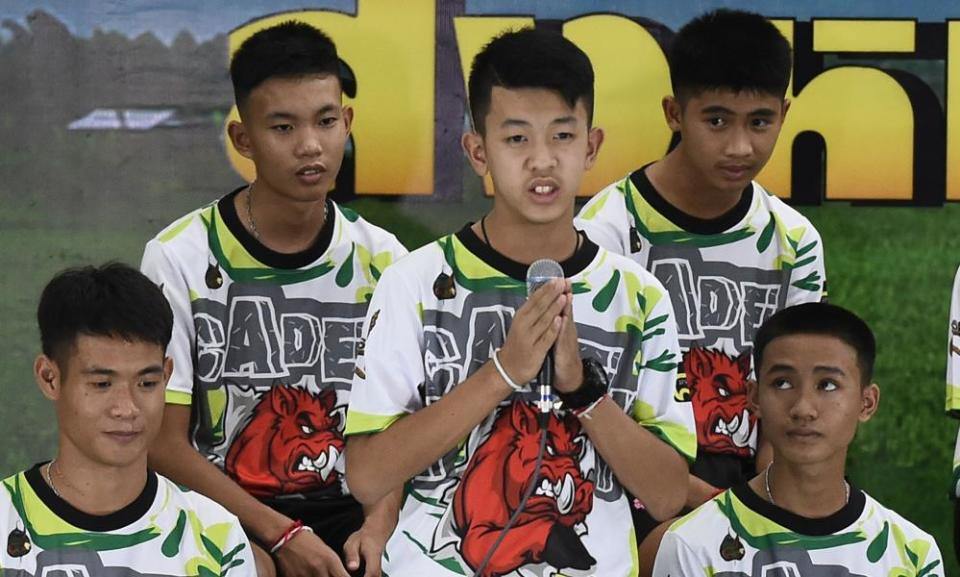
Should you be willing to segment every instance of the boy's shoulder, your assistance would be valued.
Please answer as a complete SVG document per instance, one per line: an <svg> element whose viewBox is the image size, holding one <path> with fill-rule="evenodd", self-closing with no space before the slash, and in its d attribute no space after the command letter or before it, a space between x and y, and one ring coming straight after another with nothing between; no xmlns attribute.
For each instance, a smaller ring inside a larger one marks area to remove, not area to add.
<svg viewBox="0 0 960 577"><path fill-rule="evenodd" d="M865 509L868 514L868 518L873 520L874 524L880 526L889 526L891 531L895 532L899 531L907 541L918 540L935 543L934 537L894 510L884 505L871 496L866 491L862 491L866 499Z"/></svg>
<svg viewBox="0 0 960 577"><path fill-rule="evenodd" d="M645 285L652 285L657 287L663 289L662 284L648 269L640 264L635 260L626 255L608 249L598 244L597 262L619 271L623 274L627 273L635 275Z"/></svg>
<svg viewBox="0 0 960 577"><path fill-rule="evenodd" d="M165 244L175 241L181 241L189 237L196 236L196 232L203 232L204 236L211 220L213 212L216 208L220 199L201 206L178 218L168 225L155 235L151 242L154 241Z"/></svg>
<svg viewBox="0 0 960 577"><path fill-rule="evenodd" d="M773 214L789 229L803 226L808 228L812 231L817 232L811 221L798 210L776 195L764 188L760 183L754 181L752 183L756 197L755 202L759 202L765 207L767 211Z"/></svg>
<svg viewBox="0 0 960 577"><path fill-rule="evenodd" d="M449 234L432 241L409 252L394 262L385 273L393 277L432 283L436 273L428 278L428 272L438 271L450 273L445 263L457 257L452 253L458 250L455 234Z"/></svg>
<svg viewBox="0 0 960 577"><path fill-rule="evenodd" d="M344 234L349 240L375 252L387 251L395 253L406 254L406 250L393 233L384 228L372 223L365 219L358 213L350 208L331 201L334 213L338 215Z"/></svg>
<svg viewBox="0 0 960 577"><path fill-rule="evenodd" d="M175 483L171 480L158 473L153 472L157 479L157 493L165 508L179 509L193 512L202 522L204 526L223 523L240 525L238 518L217 502L202 494Z"/></svg>

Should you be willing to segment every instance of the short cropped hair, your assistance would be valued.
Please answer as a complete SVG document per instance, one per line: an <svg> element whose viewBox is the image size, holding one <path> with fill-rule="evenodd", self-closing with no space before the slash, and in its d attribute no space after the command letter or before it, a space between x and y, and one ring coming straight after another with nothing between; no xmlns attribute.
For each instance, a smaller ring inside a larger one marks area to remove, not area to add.
<svg viewBox="0 0 960 577"><path fill-rule="evenodd" d="M587 111L588 123L592 125L594 93L594 72L590 60L580 48L556 32L532 28L525 28L506 32L491 40L473 59L468 83L468 97L474 130L483 135L485 131L485 118L489 111L493 87L497 86L508 89L537 88L555 91L572 107L581 99Z"/></svg>
<svg viewBox="0 0 960 577"><path fill-rule="evenodd" d="M64 270L56 275L43 290L38 307L37 316L43 353L58 362L64 361L80 335L99 336L156 344L165 350L171 338L173 323L173 314L170 306L159 287L137 270L127 265L113 262L99 267L89 266Z"/></svg>
<svg viewBox="0 0 960 577"><path fill-rule="evenodd" d="M755 367L759 373L766 347L776 338L797 335L816 335L834 337L850 346L856 353L858 366L861 376L861 384L866 385L872 382L876 350L875 336L865 321L853 313L839 306L820 302L812 302L786 308L771 316L756 333L753 350Z"/></svg>
<svg viewBox="0 0 960 577"><path fill-rule="evenodd" d="M738 10L718 9L701 15L683 26L673 38L668 49L668 62L674 96L682 101L710 90L730 90L735 93L746 92L765 93L784 98L790 79L792 64L791 48L787 40L774 25L758 14Z"/></svg>
<svg viewBox="0 0 960 577"><path fill-rule="evenodd" d="M270 78L294 78L312 75L333 75L340 79L341 89L349 96L355 96L355 81L351 71L340 61L334 42L320 30L306 23L295 21L289 21L258 31L243 42L231 59L230 72L236 104L242 108L253 90Z"/></svg>

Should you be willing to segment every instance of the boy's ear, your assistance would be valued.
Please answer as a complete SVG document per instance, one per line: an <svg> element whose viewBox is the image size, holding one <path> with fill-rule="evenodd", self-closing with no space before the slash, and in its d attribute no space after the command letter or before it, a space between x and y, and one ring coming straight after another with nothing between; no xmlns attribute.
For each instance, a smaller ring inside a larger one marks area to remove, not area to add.
<svg viewBox="0 0 960 577"><path fill-rule="evenodd" d="M781 124L784 120L791 105L791 100L787 98L784 98L782 107L781 120Z"/></svg>
<svg viewBox="0 0 960 577"><path fill-rule="evenodd" d="M61 392L61 379L60 370L55 361L43 354L37 357L34 366L34 374L36 383L42 394L49 400L55 400L59 399Z"/></svg>
<svg viewBox="0 0 960 577"><path fill-rule="evenodd" d="M680 123L682 112L682 106L676 97L667 95L663 98L661 103L665 119L672 132L680 132Z"/></svg>
<svg viewBox="0 0 960 577"><path fill-rule="evenodd" d="M465 133L462 137L461 142L462 147L467 158L477 175L482 177L487 174L488 168L484 144L482 136L476 132L473 131Z"/></svg>
<svg viewBox="0 0 960 577"><path fill-rule="evenodd" d="M235 149L245 158L252 159L251 142L245 126L242 121L233 120L228 125L228 135Z"/></svg>
<svg viewBox="0 0 960 577"><path fill-rule="evenodd" d="M165 357L163 365L163 379L164 389L166 389L166 386L172 374L174 366L174 361L172 357Z"/></svg>
<svg viewBox="0 0 960 577"><path fill-rule="evenodd" d="M861 389L861 408L858 417L860 422L867 422L874 414L878 408L880 397L880 391L879 387L876 383L873 383Z"/></svg>
<svg viewBox="0 0 960 577"><path fill-rule="evenodd" d="M349 135L352 127L352 123L354 112L351 106L342 106L342 115L343 121L345 126L346 134Z"/></svg>
<svg viewBox="0 0 960 577"><path fill-rule="evenodd" d="M595 163L601 146L605 137L604 131L600 128L595 126L589 129L588 136L588 147L585 168L587 170L591 169Z"/></svg>
<svg viewBox="0 0 960 577"><path fill-rule="evenodd" d="M759 385L756 380L752 379L747 379L747 396L749 408L758 418L761 417L758 396Z"/></svg>

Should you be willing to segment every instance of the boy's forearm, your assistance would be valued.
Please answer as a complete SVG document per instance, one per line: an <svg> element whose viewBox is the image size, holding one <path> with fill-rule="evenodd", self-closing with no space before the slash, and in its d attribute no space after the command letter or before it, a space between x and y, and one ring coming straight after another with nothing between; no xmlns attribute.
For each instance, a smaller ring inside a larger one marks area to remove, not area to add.
<svg viewBox="0 0 960 577"><path fill-rule="evenodd" d="M678 513L686 500L688 469L683 458L675 449L659 439L632 419L610 398L606 398L585 417L581 418L581 424L597 451L611 468L618 480L625 488L642 501L651 515L656 519L664 520Z"/></svg>
<svg viewBox="0 0 960 577"><path fill-rule="evenodd" d="M497 405L511 394L512 390L498 375L492 363L488 362L467 379L438 401L410 415L403 417L381 432L350 437L347 444L346 466L348 483L354 496L362 503L372 505L390 492L399 489L403 483L426 469L463 440L470 432L496 409Z"/></svg>

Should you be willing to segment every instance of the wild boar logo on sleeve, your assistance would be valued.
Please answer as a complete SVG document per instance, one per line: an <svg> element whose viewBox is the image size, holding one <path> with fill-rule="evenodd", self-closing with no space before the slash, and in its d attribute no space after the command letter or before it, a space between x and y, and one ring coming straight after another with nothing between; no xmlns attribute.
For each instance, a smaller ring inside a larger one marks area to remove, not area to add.
<svg viewBox="0 0 960 577"><path fill-rule="evenodd" d="M684 370L686 374L689 399L693 406L699 447L706 452L718 454L731 454L746 458L752 455L752 447L757 434L756 417L749 409L747 386L751 368L750 353L745 352L734 358L720 351L692 348L684 355Z"/></svg>
<svg viewBox="0 0 960 577"><path fill-rule="evenodd" d="M253 495L260 496L330 490L339 491L339 474L335 469L335 465L345 446L342 434L343 407L336 407L336 390L328 389L316 394L303 389L276 384L260 400L249 423L232 444L226 458L226 472Z"/></svg>
<svg viewBox="0 0 960 577"><path fill-rule="evenodd" d="M575 417L568 415L563 420L551 413L548 426L547 447L540 470L538 485L515 524L498 548L481 577L506 575L528 564L547 564L558 569L589 570L597 563L584 545L578 532L592 508L594 484L582 475L579 463L584 452L586 440ZM517 508L533 477L539 445L539 427L535 410L525 402L515 402L497 416L490 435L476 450L454 495L453 509L456 533L461 540L461 556L475 571Z"/></svg>

